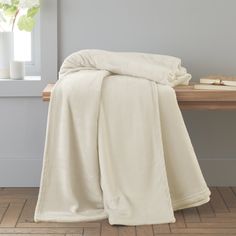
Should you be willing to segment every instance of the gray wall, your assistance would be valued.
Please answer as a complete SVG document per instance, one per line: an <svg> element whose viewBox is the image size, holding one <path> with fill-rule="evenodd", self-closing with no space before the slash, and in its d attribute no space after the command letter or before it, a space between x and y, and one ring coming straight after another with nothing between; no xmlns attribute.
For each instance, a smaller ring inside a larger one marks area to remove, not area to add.
<svg viewBox="0 0 236 236"><path fill-rule="evenodd" d="M98 1L90 0L59 0L59 56L58 60L60 65L65 57L77 50L88 48L95 48L120 51L138 51L173 55L182 58L183 63L193 75L193 80L198 80L202 75L217 74L236 75L236 32L235 28L236 16L235 12L236 6L236 0L120 0L102 0ZM0 119L0 185L23 185L27 186L38 185L43 148L47 105L42 103L39 98L15 99L0 99L1 114ZM232 111L228 112L189 111L184 113L185 120L203 171L209 184L218 185L236 185L236 124L236 112Z"/></svg>
<svg viewBox="0 0 236 236"><path fill-rule="evenodd" d="M39 182L41 168L46 124L47 104L42 102L40 98L20 98L0 98L0 187L11 186L37 186Z"/></svg>

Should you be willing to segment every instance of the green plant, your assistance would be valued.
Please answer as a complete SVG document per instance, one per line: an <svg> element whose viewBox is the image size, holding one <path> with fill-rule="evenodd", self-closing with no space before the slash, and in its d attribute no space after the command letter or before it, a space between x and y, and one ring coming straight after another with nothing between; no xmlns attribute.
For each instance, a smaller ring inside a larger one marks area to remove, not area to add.
<svg viewBox="0 0 236 236"><path fill-rule="evenodd" d="M19 30L24 31L31 32L33 29L35 25L35 17L38 12L39 12L40 6L40 0L0 0L0 31L13 31L15 27L16 23L17 25Z"/></svg>

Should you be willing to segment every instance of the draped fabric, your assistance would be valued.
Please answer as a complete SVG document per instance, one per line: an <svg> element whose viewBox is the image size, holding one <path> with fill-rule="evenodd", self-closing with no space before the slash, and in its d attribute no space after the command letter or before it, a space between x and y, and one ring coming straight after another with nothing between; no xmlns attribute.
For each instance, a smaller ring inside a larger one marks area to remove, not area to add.
<svg viewBox="0 0 236 236"><path fill-rule="evenodd" d="M174 57L150 54L132 53L121 53L96 50L85 50L74 54L67 58L63 64L60 73L60 79L53 90L49 107L47 131L43 166L39 196L35 214L35 221L48 221L65 222L88 221L108 218L111 224L133 225L167 223L175 221L173 211L200 205L209 201L210 192L203 177L178 105L173 87L179 84L187 84L191 77L181 65L181 60Z"/></svg>

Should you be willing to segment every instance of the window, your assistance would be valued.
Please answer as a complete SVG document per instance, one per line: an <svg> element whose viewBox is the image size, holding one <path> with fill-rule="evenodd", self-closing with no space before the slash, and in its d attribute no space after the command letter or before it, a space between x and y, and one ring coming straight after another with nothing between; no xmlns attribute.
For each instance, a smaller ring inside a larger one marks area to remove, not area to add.
<svg viewBox="0 0 236 236"><path fill-rule="evenodd" d="M40 16L37 16L36 21L36 25L33 31L34 32L25 32L19 31L16 27L15 31L14 36L14 60L19 61L24 61L26 66L26 75L29 76L39 76L40 74Z"/></svg>
<svg viewBox="0 0 236 236"><path fill-rule="evenodd" d="M26 71L27 75L34 77L28 77L24 80L0 80L0 97L41 97L42 91L48 83L56 83L58 71L57 58L57 12L58 0L42 0L40 13L38 16L40 20L31 35L30 39L31 43L31 47L28 48L29 52L28 55L31 55L31 61L28 61L26 65ZM21 53L19 48L19 54L15 55L20 57ZM20 45L16 47L20 48Z"/></svg>
<svg viewBox="0 0 236 236"><path fill-rule="evenodd" d="M28 32L19 32L19 31L14 33L14 60L17 61L25 61L26 63L30 63L32 60L32 49L33 51L32 44L32 33Z"/></svg>

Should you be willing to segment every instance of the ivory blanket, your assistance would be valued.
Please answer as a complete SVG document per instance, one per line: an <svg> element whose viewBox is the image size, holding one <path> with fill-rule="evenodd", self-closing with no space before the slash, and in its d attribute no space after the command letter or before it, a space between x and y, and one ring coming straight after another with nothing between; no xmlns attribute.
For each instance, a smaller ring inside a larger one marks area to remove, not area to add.
<svg viewBox="0 0 236 236"><path fill-rule="evenodd" d="M85 50L74 54L65 60L60 72L60 78L53 91L49 107L48 122L44 159L39 196L35 214L35 221L48 221L65 222L88 221L108 218L111 224L133 225L166 223L175 222L173 211L200 205L209 201L210 192L204 180L176 100L175 92L172 87L179 84L188 83L191 77L181 65L180 59L174 57L139 53L119 53L96 50Z"/></svg>

